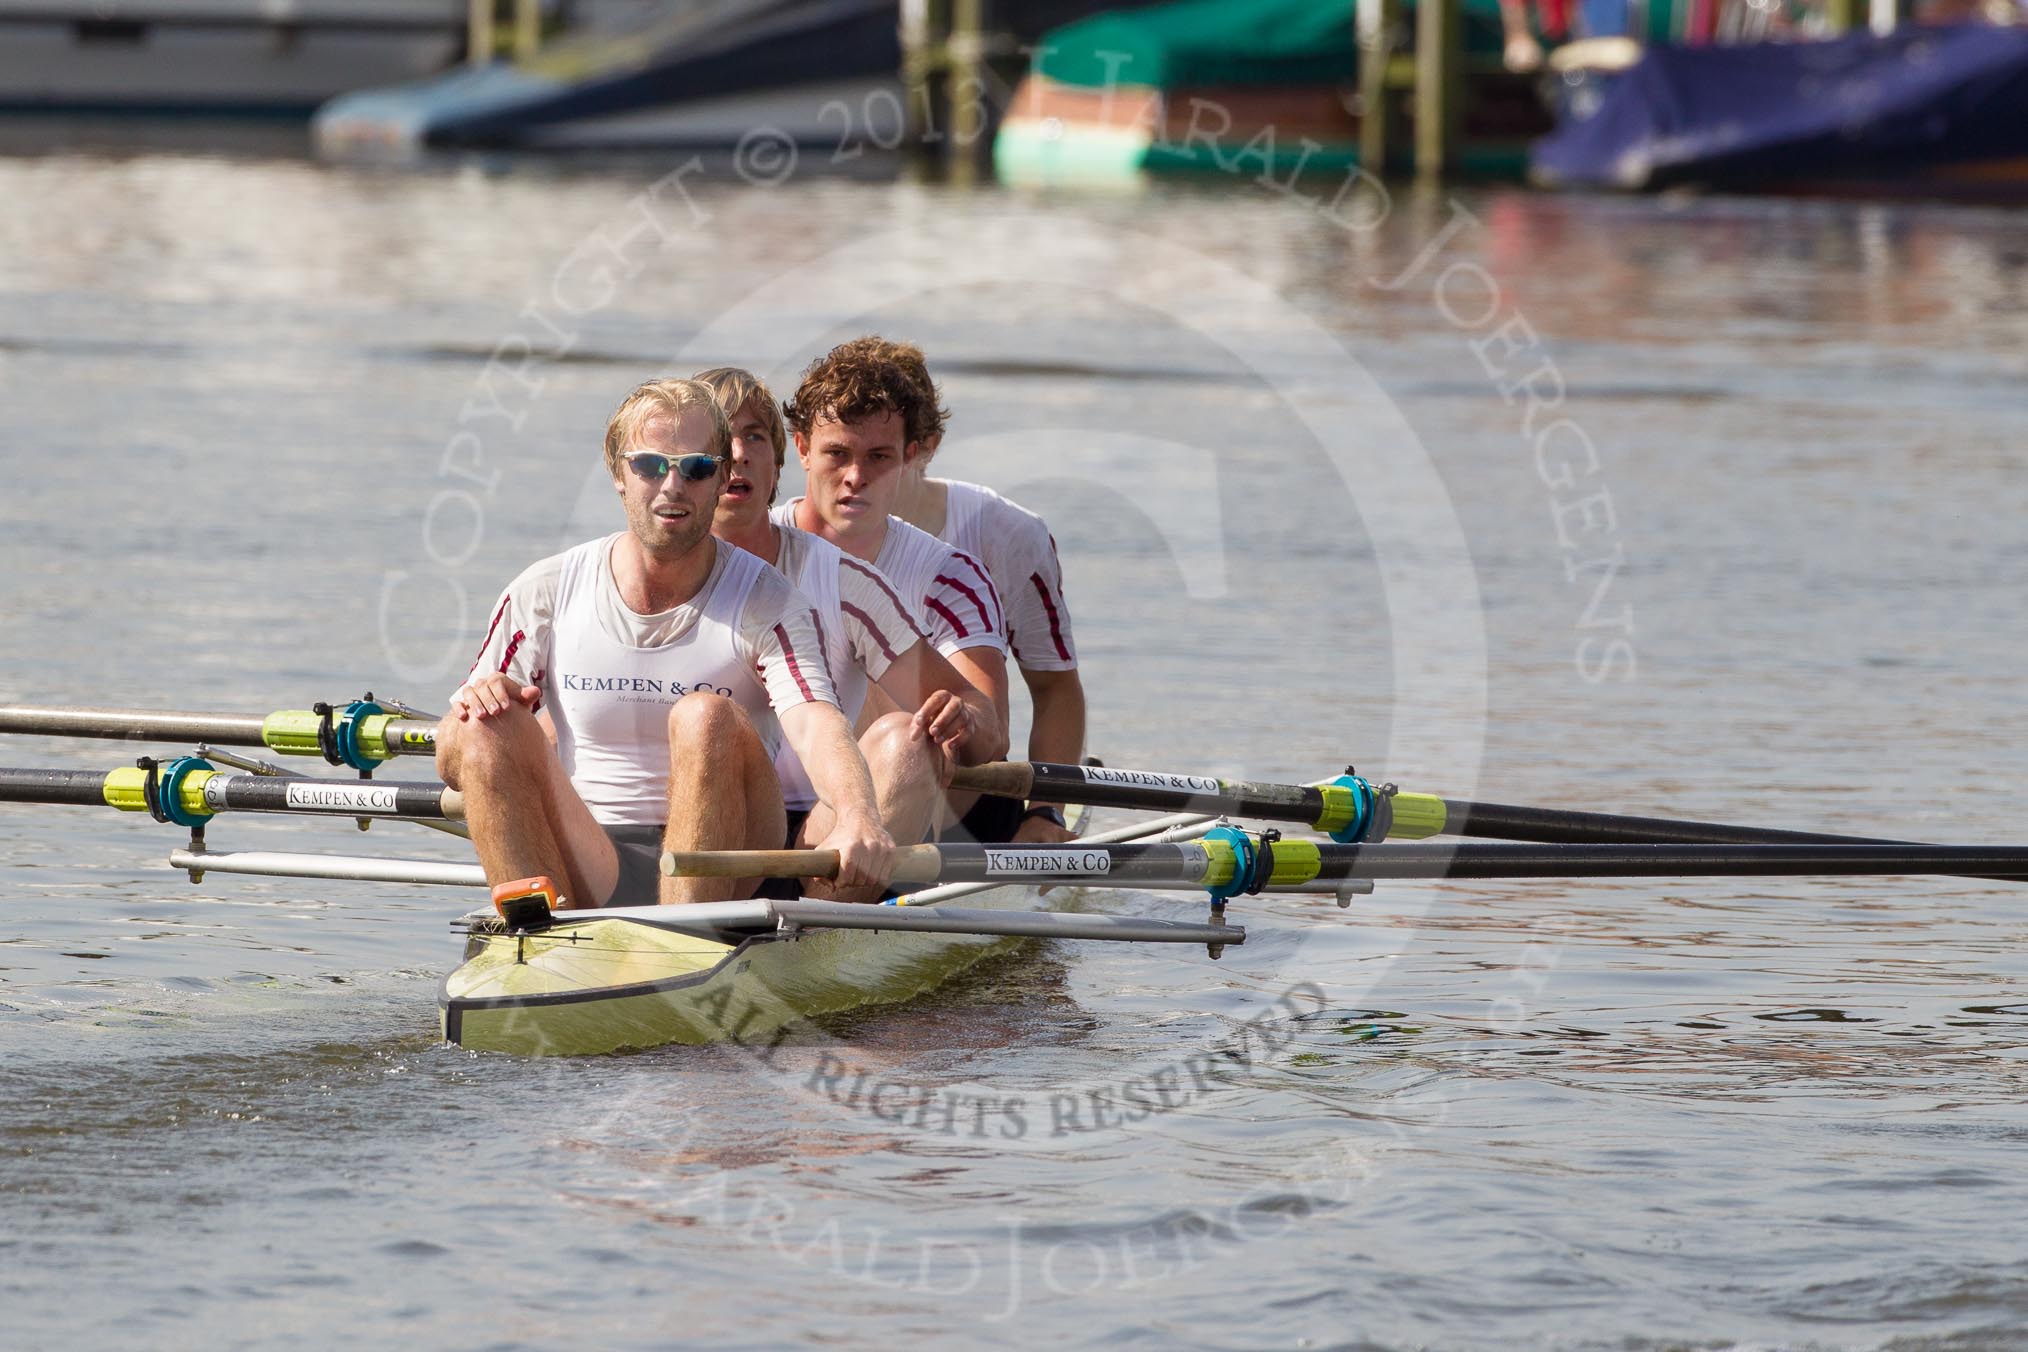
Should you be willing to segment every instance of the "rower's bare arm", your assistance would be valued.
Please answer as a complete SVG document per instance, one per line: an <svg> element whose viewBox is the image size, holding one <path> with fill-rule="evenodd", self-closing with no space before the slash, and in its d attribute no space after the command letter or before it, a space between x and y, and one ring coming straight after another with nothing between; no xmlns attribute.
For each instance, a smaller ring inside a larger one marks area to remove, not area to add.
<svg viewBox="0 0 2028 1352"><path fill-rule="evenodd" d="M841 887L884 885L891 875L894 844L881 822L872 778L850 728L839 709L829 702L814 699L779 711L778 717L785 735L796 752L820 800L833 809L835 825L817 848L838 851L841 863L837 881Z"/></svg>
<svg viewBox="0 0 2028 1352"><path fill-rule="evenodd" d="M917 641L890 664L875 688L895 708L914 712L919 726L957 763L971 765L997 760L1006 755L1009 741L1005 724L988 696L972 685L946 657L925 641Z"/></svg>
<svg viewBox="0 0 2028 1352"><path fill-rule="evenodd" d="M459 688L449 700L451 714L460 721L476 718L482 719L499 716L516 706L534 709L542 697L538 687L522 684L506 674L494 672L477 677Z"/></svg>
<svg viewBox="0 0 2028 1352"><path fill-rule="evenodd" d="M1078 764L1084 755L1086 726L1086 705L1079 672L1074 668L1063 670L1020 669L1029 691L1033 708L1027 758L1032 762ZM1044 818L1025 818L1014 837L1020 843L1050 843L1071 838L1071 833ZM1032 799L1030 806L1064 806L1045 798Z"/></svg>
<svg viewBox="0 0 2028 1352"><path fill-rule="evenodd" d="M1032 762L1078 764L1084 755L1086 731L1086 702L1078 670L1037 670L1022 668L1021 674L1028 689L1033 708L1027 758Z"/></svg>
<svg viewBox="0 0 2028 1352"><path fill-rule="evenodd" d="M997 754L1004 755L1008 743L1006 730L1009 725L1009 694L1005 655L1001 650L992 647L981 646L960 649L950 655L948 661L967 684L987 698L998 721L1001 751Z"/></svg>

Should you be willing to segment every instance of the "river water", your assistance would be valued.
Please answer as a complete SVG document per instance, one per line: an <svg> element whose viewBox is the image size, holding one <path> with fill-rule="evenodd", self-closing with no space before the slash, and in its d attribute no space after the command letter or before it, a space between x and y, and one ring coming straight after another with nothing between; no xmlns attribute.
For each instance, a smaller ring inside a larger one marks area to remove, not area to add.
<svg viewBox="0 0 2028 1352"><path fill-rule="evenodd" d="M168 155L0 160L0 700L256 712L373 690L440 708L505 581L527 561L619 523L595 469L603 419L635 380L725 361L753 365L783 387L829 342L873 329L924 343L956 415L944 472L997 485L1050 517L1067 572L1099 752L1114 764L1279 778L1361 771L1444 795L1995 844L2021 840L2027 528L2028 238L2017 215L1958 208L1350 193L1237 181L1098 197L950 191L788 175L762 186L635 165L598 173L352 173L281 159ZM675 1342L1263 1347L1980 1347L2022 1344L2027 1323L2028 926L2018 888L1950 879L1385 884L1372 898L1244 900L1249 942L1223 957L1057 944L1019 950L934 998L807 1027L771 1062L725 1047L539 1063L446 1048L432 1006L469 893L215 876L197 888L163 866L174 828L77 808L0 809L0 1311L8 1347L659 1347ZM417 830L238 818L213 824L212 845L456 857L457 843ZM111 768L130 747L15 738L6 764ZM1088 907L1196 917L1189 897L1109 894Z"/></svg>

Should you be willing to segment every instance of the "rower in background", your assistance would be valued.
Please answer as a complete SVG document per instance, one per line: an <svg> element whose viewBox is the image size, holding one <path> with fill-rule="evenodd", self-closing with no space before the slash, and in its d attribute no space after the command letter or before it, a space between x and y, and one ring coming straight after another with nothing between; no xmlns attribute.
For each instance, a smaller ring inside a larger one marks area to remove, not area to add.
<svg viewBox="0 0 2028 1352"><path fill-rule="evenodd" d="M1032 707L1027 759L1033 762L1079 763L1085 753L1086 705L1055 541L1043 518L982 485L928 476L950 416L928 371L922 350L913 344L871 337L857 340L901 366L924 393L931 418L921 449L902 473L894 514L980 560L989 571L1004 607L1010 653L1027 688ZM1030 800L1011 839L1022 842L1051 843L1069 839L1061 803Z"/></svg>
<svg viewBox="0 0 2028 1352"><path fill-rule="evenodd" d="M929 642L992 705L1004 749L1007 705L1006 640L1000 601L986 568L975 558L890 514L904 469L934 425L935 408L904 368L875 349L846 343L812 362L784 413L806 476L808 495L773 509L773 520L803 529L874 565L912 606ZM978 840L1008 840L1017 824L1009 815L987 813L974 793L948 795L961 828Z"/></svg>
<svg viewBox="0 0 2028 1352"><path fill-rule="evenodd" d="M1000 758L1008 748L1004 724L993 705L928 640L893 584L870 563L847 554L834 543L770 517L785 460L788 436L778 404L762 380L740 368L717 366L692 377L713 391L731 426L729 477L714 514L713 535L758 556L782 572L817 609L821 641L841 709L857 726L870 686L877 686L895 711L867 718L858 741L873 777L883 823L895 840L913 843L928 837L948 763L977 764ZM775 761L790 814L817 808L815 791L793 747L784 743ZM805 830L806 845L820 838L827 823L821 812Z"/></svg>

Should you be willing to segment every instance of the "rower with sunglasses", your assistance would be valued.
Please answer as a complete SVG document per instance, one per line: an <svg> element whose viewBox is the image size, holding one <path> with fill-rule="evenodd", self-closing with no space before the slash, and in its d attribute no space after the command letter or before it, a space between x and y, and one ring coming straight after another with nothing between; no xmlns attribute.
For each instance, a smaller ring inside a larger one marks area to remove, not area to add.
<svg viewBox="0 0 2028 1352"><path fill-rule="evenodd" d="M789 820L772 760L783 735L806 766L822 805L817 844L842 856L835 896L871 900L887 879L894 843L880 822L871 776L836 700L811 602L761 559L711 536L714 509L725 484L730 428L710 388L693 381L660 380L635 389L609 420L603 452L629 528L532 564L502 594L475 665L438 730L437 763L444 780L464 793L467 824L489 883L547 875L575 906L703 901L751 895L760 881L663 878L656 865L662 850L773 849L797 842L805 822Z"/></svg>
<svg viewBox="0 0 2028 1352"><path fill-rule="evenodd" d="M843 710L861 732L859 744L873 774L884 824L897 841L921 841L931 828L946 766L996 761L1008 748L1004 725L992 703L929 641L892 581L870 564L795 526L770 519L789 440L779 406L764 382L744 369L718 366L693 377L713 389L732 426L731 461L714 520L714 534L757 555L783 572L816 607L828 665ZM775 761L790 809L812 806L817 796L793 747L783 746ZM869 690L883 694L878 710L868 710Z"/></svg>

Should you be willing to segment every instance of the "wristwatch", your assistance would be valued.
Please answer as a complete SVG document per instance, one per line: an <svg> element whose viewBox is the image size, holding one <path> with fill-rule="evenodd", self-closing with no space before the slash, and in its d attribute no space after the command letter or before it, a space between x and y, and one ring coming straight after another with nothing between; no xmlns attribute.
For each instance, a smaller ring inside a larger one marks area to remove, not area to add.
<svg viewBox="0 0 2028 1352"><path fill-rule="evenodd" d="M1039 818L1048 820L1058 827L1067 829L1066 819L1061 809L1055 806L1043 804L1028 807L1021 817L1023 821Z"/></svg>

